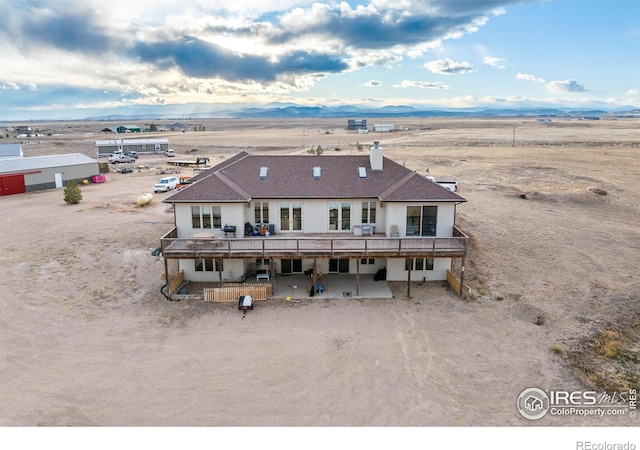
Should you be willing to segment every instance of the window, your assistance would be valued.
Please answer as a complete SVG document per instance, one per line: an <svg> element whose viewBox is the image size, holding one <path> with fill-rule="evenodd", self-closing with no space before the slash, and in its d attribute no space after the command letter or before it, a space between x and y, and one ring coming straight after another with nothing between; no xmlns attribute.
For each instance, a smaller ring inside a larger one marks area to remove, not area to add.
<svg viewBox="0 0 640 450"><path fill-rule="evenodd" d="M267 258L262 259L258 258L257 260L256 258L256 266L258 267L263 265L267 265L267 267L270 263L270 260Z"/></svg>
<svg viewBox="0 0 640 450"><path fill-rule="evenodd" d="M365 258L361 258L360 263L362 265L374 265L375 263L375 259L373 258L368 258L370 259Z"/></svg>
<svg viewBox="0 0 640 450"><path fill-rule="evenodd" d="M347 231L351 229L351 203L343 202L345 203L329 203L329 231Z"/></svg>
<svg viewBox="0 0 640 450"><path fill-rule="evenodd" d="M361 224L376 224L376 202L362 202L362 219Z"/></svg>
<svg viewBox="0 0 640 450"><path fill-rule="evenodd" d="M255 223L269 223L269 206L268 202L254 202L254 213Z"/></svg>
<svg viewBox="0 0 640 450"><path fill-rule="evenodd" d="M221 209L219 206L214 206L213 208L212 206L213 214L213 228L217 228L220 229L222 228Z"/></svg>
<svg viewBox="0 0 640 450"><path fill-rule="evenodd" d="M201 229L222 228L221 222L221 208L218 206L191 206L192 222L192 228L197 229Z"/></svg>
<svg viewBox="0 0 640 450"><path fill-rule="evenodd" d="M223 265L222 260L207 258L200 258L195 260L195 271L200 272L204 272L223 271Z"/></svg>
<svg viewBox="0 0 640 450"><path fill-rule="evenodd" d="M416 270L418 271L429 270L433 270L434 262L434 258L406 258L405 261L405 271L412 270L412 271Z"/></svg>
<svg viewBox="0 0 640 450"><path fill-rule="evenodd" d="M407 206L406 225L406 236L436 236L437 222L437 206Z"/></svg>
<svg viewBox="0 0 640 450"><path fill-rule="evenodd" d="M280 231L298 231L302 230L302 203L280 203Z"/></svg>

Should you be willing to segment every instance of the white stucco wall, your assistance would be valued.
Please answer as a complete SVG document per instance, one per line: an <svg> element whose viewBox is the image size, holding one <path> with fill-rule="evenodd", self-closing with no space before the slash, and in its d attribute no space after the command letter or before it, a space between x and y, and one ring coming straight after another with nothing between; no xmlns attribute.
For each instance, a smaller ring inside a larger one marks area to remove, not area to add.
<svg viewBox="0 0 640 450"><path fill-rule="evenodd" d="M446 280L446 271L451 269L451 258L435 258L434 261L433 270L411 270L411 281L420 281L424 280L429 281ZM387 261L387 280L392 281L406 281L409 272L405 270L405 259L401 258L394 258Z"/></svg>
<svg viewBox="0 0 640 450"><path fill-rule="evenodd" d="M455 203L444 203L390 202L385 202L382 211L384 211L385 234L390 237L390 230L392 225L397 225L400 237L406 237L406 222L407 206L438 206L438 211L436 233L436 237L452 237L453 233L453 228L455 217Z"/></svg>
<svg viewBox="0 0 640 450"><path fill-rule="evenodd" d="M178 232L178 238L187 238L191 237L195 234L205 232L213 232L216 237L224 237L224 233L221 229L212 229L192 228L191 206L221 206L221 225L235 225L237 230L236 237L241 238L244 234L244 224L249 213L252 217L250 221L253 222L253 209L247 208L245 203L227 204L218 204L214 203L210 204L188 203L189 204L175 203L176 224Z"/></svg>
<svg viewBox="0 0 640 450"><path fill-rule="evenodd" d="M185 279L195 282L219 282L219 273L215 269L215 264L213 265L214 271L195 271L196 260L190 259L191 260L185 259L183 260L179 260L179 270L183 270L185 275ZM237 259L225 259L223 262L223 267L222 276L223 282L229 281L231 282L239 280L245 272L244 267L243 260Z"/></svg>

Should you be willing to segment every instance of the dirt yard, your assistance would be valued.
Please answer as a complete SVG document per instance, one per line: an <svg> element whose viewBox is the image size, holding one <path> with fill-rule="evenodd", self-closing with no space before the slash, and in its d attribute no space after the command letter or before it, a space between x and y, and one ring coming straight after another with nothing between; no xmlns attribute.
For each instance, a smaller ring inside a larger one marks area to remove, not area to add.
<svg viewBox="0 0 640 450"><path fill-rule="evenodd" d="M243 319L233 305L198 302L168 302L160 295L165 265L149 253L173 224L173 214L159 193L147 207L136 207L136 197L151 190L165 157L142 155L132 174L109 173L105 184L82 186L83 200L79 205L64 204L62 189L0 197L1 218L0 337L0 426L492 426L626 426L639 424L628 417L546 417L534 423L521 417L516 409L516 397L527 387L562 390L637 385L640 307L640 196L638 192L640 120L543 123L519 120L445 119L397 119L401 132L358 135L344 131L345 119L302 121L204 120L207 132L164 132L179 156L208 155L214 164L240 151L280 154L302 153L321 144L325 154L349 154L379 139L387 157L440 179L456 179L467 202L458 207L458 223L471 237L464 279L475 291L467 300L456 297L439 283L412 286L410 300L403 284L392 284L395 300L314 298L295 304L277 299L261 303ZM37 124L41 137L22 139L25 156L79 152L95 157L94 140L111 138L98 133L107 123L74 122ZM601 350L604 334L615 337L617 353L607 356Z"/></svg>

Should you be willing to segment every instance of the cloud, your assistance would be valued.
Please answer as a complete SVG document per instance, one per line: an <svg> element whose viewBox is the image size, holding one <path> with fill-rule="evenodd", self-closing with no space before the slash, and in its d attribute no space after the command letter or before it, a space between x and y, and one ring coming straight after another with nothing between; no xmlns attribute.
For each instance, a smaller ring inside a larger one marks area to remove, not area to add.
<svg viewBox="0 0 640 450"><path fill-rule="evenodd" d="M11 82L0 82L0 90L19 90L21 89L19 85L15 83Z"/></svg>
<svg viewBox="0 0 640 450"><path fill-rule="evenodd" d="M632 97L640 95L640 89L628 89L625 94L628 96Z"/></svg>
<svg viewBox="0 0 640 450"><path fill-rule="evenodd" d="M501 70L506 68L507 67L503 64L506 62L506 59L497 57L492 57L488 56L483 58L483 62L486 64Z"/></svg>
<svg viewBox="0 0 640 450"><path fill-rule="evenodd" d="M410 88L415 87L423 89L444 90L450 88L446 84L439 82L426 82L407 80L403 80L401 83L393 85L393 87L398 88Z"/></svg>
<svg viewBox="0 0 640 450"><path fill-rule="evenodd" d="M470 64L464 61L462 62L456 62L450 59L446 58L440 60L432 61L425 63L424 67L431 71L431 72L446 75L471 73L475 71L470 65Z"/></svg>
<svg viewBox="0 0 640 450"><path fill-rule="evenodd" d="M274 81L284 74L304 74L324 72L339 72L347 69L348 65L337 57L333 55L315 53L302 50L286 54L275 60L261 55L240 54L215 44L191 37L186 37L177 42L141 43L135 46L131 51L132 55L144 62L151 63L160 68L167 69L175 66L186 75L197 78L219 78L237 81L250 81L269 82Z"/></svg>
<svg viewBox="0 0 640 450"><path fill-rule="evenodd" d="M583 85L579 83L575 80L566 80L564 81L552 81L547 84L547 88L551 91L560 92L585 92L587 91Z"/></svg>
<svg viewBox="0 0 640 450"><path fill-rule="evenodd" d="M486 24L490 16L504 13L502 6L518 1L464 2L427 2L420 0L364 0L355 2L311 0L247 0L243 2L176 2L172 0L145 0L106 3L102 0L86 0L79 2L45 0L31 1L8 0L3 2L3 19L0 23L0 50L13 64L3 66L3 79L18 81L17 86L40 92L40 101L73 102L76 96L65 97L65 92L89 92L88 101L104 102L104 91L126 93L129 100L156 102L185 102L185 96L202 100L202 95L215 95L220 92L255 93L305 92L326 75L377 66L396 67L406 58L415 58L445 41L473 33ZM443 74L474 72L468 63L442 60L429 67ZM15 87L7 81L0 83L0 91L5 93ZM438 83L425 83L423 88L444 89L449 87ZM36 97L28 96L25 102L36 102Z"/></svg>
<svg viewBox="0 0 640 450"><path fill-rule="evenodd" d="M546 81L542 78L534 76L536 75L519 73L515 76L517 78L516 79L528 81L532 81L540 83L545 83Z"/></svg>
<svg viewBox="0 0 640 450"><path fill-rule="evenodd" d="M382 84L380 81L376 80L370 80L361 85L367 87L378 87L382 85Z"/></svg>

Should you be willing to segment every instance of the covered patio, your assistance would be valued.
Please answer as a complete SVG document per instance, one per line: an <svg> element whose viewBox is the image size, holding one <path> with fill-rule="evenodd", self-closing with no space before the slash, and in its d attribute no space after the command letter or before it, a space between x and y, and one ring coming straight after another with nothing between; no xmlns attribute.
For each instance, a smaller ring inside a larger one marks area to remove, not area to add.
<svg viewBox="0 0 640 450"><path fill-rule="evenodd" d="M315 297L324 298L394 298L387 281L374 281L373 275L360 275L359 280L355 274L332 274L324 274L317 282L322 288L322 293L315 293ZM273 298L284 298L291 297L292 299L303 298L310 298L310 293L313 282L313 278L308 275L297 274L287 275L281 275L275 277Z"/></svg>

